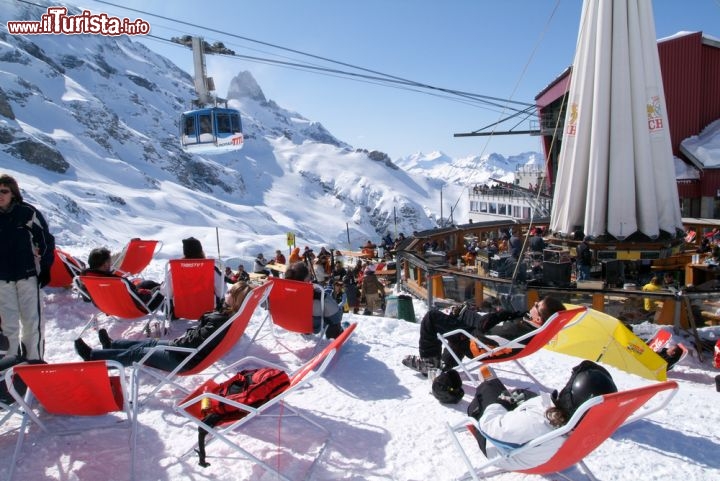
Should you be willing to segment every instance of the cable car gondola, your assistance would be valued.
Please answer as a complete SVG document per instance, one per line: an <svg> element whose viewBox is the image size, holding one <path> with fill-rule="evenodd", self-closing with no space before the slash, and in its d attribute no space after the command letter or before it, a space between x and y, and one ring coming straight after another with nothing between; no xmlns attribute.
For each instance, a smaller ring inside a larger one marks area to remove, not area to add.
<svg viewBox="0 0 720 481"><path fill-rule="evenodd" d="M216 107L187 111L182 114L180 124L180 131L181 146L186 152L207 154L227 152L242 149L244 140L240 115L238 110Z"/></svg>
<svg viewBox="0 0 720 481"><path fill-rule="evenodd" d="M242 149L244 141L240 112L234 109L218 107L218 102L224 100L216 98L211 92L215 90L213 79L206 76L204 53L206 49L212 52L212 47L206 45L200 36L186 39L191 41L194 63L194 83L198 98L194 102L198 109L183 112L180 119L179 130L180 145L183 150L190 153L217 154Z"/></svg>

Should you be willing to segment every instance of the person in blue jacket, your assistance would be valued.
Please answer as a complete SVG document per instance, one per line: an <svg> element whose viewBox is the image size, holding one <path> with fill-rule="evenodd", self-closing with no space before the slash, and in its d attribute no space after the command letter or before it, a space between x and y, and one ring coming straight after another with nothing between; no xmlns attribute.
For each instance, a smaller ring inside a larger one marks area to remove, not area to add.
<svg viewBox="0 0 720 481"><path fill-rule="evenodd" d="M2 331L8 339L8 348L5 356L31 360L42 360L44 353L44 328L41 309L42 302L40 289L50 282L50 271L54 258L55 241L42 214L33 206L24 201L16 180L8 174L0 174L0 317L2 321Z"/></svg>

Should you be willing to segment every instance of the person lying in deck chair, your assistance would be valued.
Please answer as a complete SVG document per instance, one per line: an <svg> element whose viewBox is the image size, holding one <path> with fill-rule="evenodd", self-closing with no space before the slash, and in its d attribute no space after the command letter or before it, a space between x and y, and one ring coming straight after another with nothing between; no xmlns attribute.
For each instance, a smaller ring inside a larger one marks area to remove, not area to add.
<svg viewBox="0 0 720 481"><path fill-rule="evenodd" d="M485 314L477 313L466 305L460 310L453 310L449 315L437 309L429 310L420 323L419 355L408 355L402 360L402 364L427 376L428 368L450 369L458 365L448 351L442 352L442 344L436 335L446 333L456 329L464 329L490 347L497 347L498 342L486 336L498 336L504 339L512 340L535 330L554 314L566 309L560 300L547 296L534 305L527 313L505 310ZM474 358L481 354L481 348L463 334L457 334L448 339L451 348L461 359L465 357ZM533 337L528 337L524 342L528 342ZM508 355L513 354L509 350Z"/></svg>
<svg viewBox="0 0 720 481"><path fill-rule="evenodd" d="M103 349L94 349L89 346L81 338L75 339L75 350L85 361L102 360L116 360L124 366L131 366L133 362L140 361L155 345L165 345L190 348L197 348L214 332L228 321L241 307L245 298L252 289L245 281L239 281L231 286L226 293L223 307L219 310L204 313L200 318L198 323L193 323L194 327L187 330L184 335L173 340L148 339L136 340L111 339L105 329L99 329L98 337ZM147 359L145 364L152 367L169 372L176 368L190 353L167 350L158 350ZM217 335L203 350L184 366L185 369L191 369L219 344L222 339L222 335Z"/></svg>
<svg viewBox="0 0 720 481"><path fill-rule="evenodd" d="M567 423L578 408L590 398L618 391L610 373L603 367L591 361L585 360L573 368L571 377L561 391L554 390L552 394L535 392L524 389L509 391L488 365L482 367L484 380L478 387L473 401L469 404L467 412L469 416L479 420L478 429L470 429L483 453L490 459L499 452L495 445L520 446ZM552 457L565 441L564 437L559 437L554 440L503 461L501 467L507 470L521 470L541 465Z"/></svg>
<svg viewBox="0 0 720 481"><path fill-rule="evenodd" d="M88 267L81 272L81 276L118 277L124 277L112 270L112 254L106 247L101 247L92 249L88 257ZM151 311L156 309L164 300L164 296L158 291L161 285L155 281L136 278L138 279L128 280L128 284L131 290L145 303L151 303L147 306ZM80 285L80 293L82 298L90 303L91 296L85 292L82 285Z"/></svg>

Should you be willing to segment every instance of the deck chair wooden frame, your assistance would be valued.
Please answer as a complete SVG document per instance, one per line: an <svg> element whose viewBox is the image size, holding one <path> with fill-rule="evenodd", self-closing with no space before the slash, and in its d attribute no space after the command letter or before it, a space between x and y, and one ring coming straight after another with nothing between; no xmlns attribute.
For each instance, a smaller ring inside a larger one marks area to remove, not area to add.
<svg viewBox="0 0 720 481"><path fill-rule="evenodd" d="M115 361L101 361L77 362L54 364L19 364L8 369L5 374L5 381L11 394L22 411L23 419L9 472L8 479L12 479L21 453L25 437L32 422L46 434L59 435L82 432L92 429L121 427L130 429L129 446L131 453L130 479L134 479L134 462L136 442L135 431L136 424L130 405L131 393L129 389L131 385L127 374L121 364ZM77 418L77 428L53 429L50 423L44 419L48 416L72 416ZM27 385L27 391L23 397L15 388L12 381L16 375ZM109 415L102 423L89 426L79 419Z"/></svg>
<svg viewBox="0 0 720 481"><path fill-rule="evenodd" d="M133 390L135 398L140 402L135 402L135 407L146 401L160 390L164 386L169 384L186 393L190 391L176 381L177 377L195 375L203 372L222 358L240 341L255 311L267 298L273 287L271 282L252 289L244 300L239 310L224 324L214 332L197 348L187 348L174 346L160 345L154 347L139 361L133 364ZM146 365L147 360L154 352L163 351L188 352L188 356L171 372L163 371ZM151 377L157 382L152 391L141 400L139 398L139 383L142 373ZM186 365L208 345L215 342L215 338L222 337L221 341L198 363L191 368L185 369Z"/></svg>
<svg viewBox="0 0 720 481"><path fill-rule="evenodd" d="M268 327L277 344L283 347L287 352L294 353L293 349L286 345L283 340L285 333L301 334L316 338L315 348L317 348L323 337L326 326L321 315L321 324L319 332L314 334L313 317L314 293L314 285L308 282L277 278L273 278L269 282L273 284L273 288L268 299L268 310L267 315L252 337L255 341L265 325L270 320ZM323 289L320 297L321 307L323 313L325 298Z"/></svg>
<svg viewBox="0 0 720 481"><path fill-rule="evenodd" d="M678 386L675 381L666 381L646 386L604 395L591 398L579 407L567 424L514 449L498 448L500 453L475 468L458 438L458 434L473 429L479 430L478 421L473 418L468 418L454 425L447 424L448 430L468 469L468 475L461 479L477 480L486 478L509 471L496 466L504 460L510 459L544 444L564 437L564 442L555 454L546 462L536 467L516 471L520 473L541 475L553 473L570 480L560 472L577 464L589 479L598 481L583 460L587 456L615 432L620 426L629 424L662 409L670 402L677 392ZM654 399L658 394L660 399Z"/></svg>
<svg viewBox="0 0 720 481"><path fill-rule="evenodd" d="M172 305L173 312L175 317L191 320L198 320L203 313L214 310L216 306L215 283L215 259L174 259L167 262L165 276L168 293L165 300L168 306L166 312L170 313L170 305Z"/></svg>
<svg viewBox="0 0 720 481"><path fill-rule="evenodd" d="M114 276L80 276L74 278L74 284L83 297L88 297L100 312L93 315L81 332L79 338L92 325L97 325L97 318L100 313L119 319L133 320L149 316L143 330L149 333L151 324L155 317L156 310L164 303L157 302L158 306L151 310L150 305L154 303L161 294L159 289L154 293L152 298L146 303L136 294L127 278Z"/></svg>
<svg viewBox="0 0 720 481"><path fill-rule="evenodd" d="M297 417L320 429L325 435L325 440L308 471L305 478L309 477L315 464L321 456L331 437L331 432L286 401L293 393L307 386L316 378L323 375L357 325L353 323L323 349L290 375L290 383L287 389L262 405L255 407L235 402L208 391L218 384L218 378L227 378L246 365L273 367L283 370L283 367L253 356L243 358L233 363L205 382L177 404L174 410L197 426L207 430L211 437L207 444L216 439L220 441L247 459L260 466L273 475L285 481L295 481L282 474L278 470L230 439L231 432L237 432L249 422L263 416L285 416L289 415ZM210 398L246 411L247 415L241 419L213 427L202 422L201 405L204 398ZM283 407L283 413L279 415L268 414L270 410L280 403Z"/></svg>
<svg viewBox="0 0 720 481"><path fill-rule="evenodd" d="M73 280L76 276L80 275L84 267L81 262L76 259L71 255L55 247L54 255L55 259L51 267L49 287L55 287L68 288L72 286Z"/></svg>
<svg viewBox="0 0 720 481"><path fill-rule="evenodd" d="M479 383L478 377L471 374L471 370L480 364L484 364L514 361L523 372L537 384L542 385L523 365L519 360L536 352L542 348L563 329L569 325L579 322L588 312L587 306L557 312L538 328L513 340L508 340L495 347L488 346L464 329L458 329L442 334L438 334L439 339L457 363L456 369L462 370L473 385L477 387ZM457 334L463 334L477 344L484 352L471 360L463 362L457 354L452 350L447 338ZM515 351L510 355L505 355L509 350ZM527 345L523 342L529 338Z"/></svg>
<svg viewBox="0 0 720 481"><path fill-rule="evenodd" d="M162 248L162 242L157 240L153 240L131 239L125 247L112 266L113 270L118 272L125 276L137 276L147 267L154 257Z"/></svg>

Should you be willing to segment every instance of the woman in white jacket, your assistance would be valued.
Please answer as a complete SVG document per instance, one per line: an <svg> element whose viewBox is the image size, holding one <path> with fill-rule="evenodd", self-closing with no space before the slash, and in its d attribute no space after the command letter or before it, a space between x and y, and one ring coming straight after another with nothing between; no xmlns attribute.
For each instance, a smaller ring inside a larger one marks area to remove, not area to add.
<svg viewBox="0 0 720 481"><path fill-rule="evenodd" d="M546 393L537 394L527 390L508 391L503 384L486 365L484 368L487 374L486 380L478 386L475 397L468 408L468 414L478 419L480 432L475 435L482 452L490 459L496 456L504 448L516 448L567 423L579 406L592 397L618 391L611 376L604 368L590 361L584 361L573 369L573 374L564 388L559 393L556 389L551 395ZM559 437L553 440L517 455L500 461L496 467L512 471L533 468L546 462L554 455L565 441Z"/></svg>

